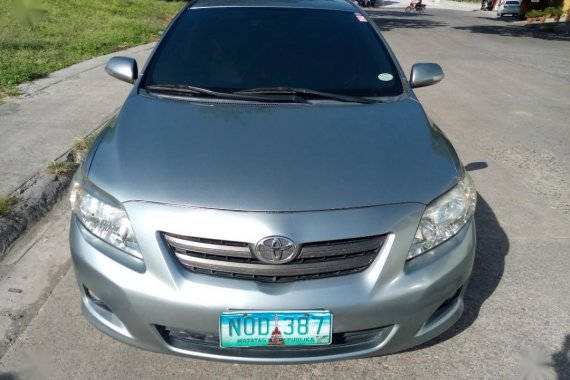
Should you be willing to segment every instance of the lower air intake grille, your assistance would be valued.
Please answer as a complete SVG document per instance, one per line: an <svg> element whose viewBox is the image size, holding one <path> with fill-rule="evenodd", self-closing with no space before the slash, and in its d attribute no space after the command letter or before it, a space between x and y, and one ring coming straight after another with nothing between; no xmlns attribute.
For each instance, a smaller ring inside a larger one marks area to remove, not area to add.
<svg viewBox="0 0 570 380"><path fill-rule="evenodd" d="M191 349L196 346L211 347L220 347L219 337L217 334L203 333L157 325L156 328L165 341L170 345L182 349ZM390 329L382 327L364 330L340 333L333 333L331 346L301 346L303 350L317 349L331 347L340 347L370 343L384 337ZM275 346L267 347L262 346L260 347L251 347L247 350L276 350ZM291 346L284 346L276 349L286 348Z"/></svg>

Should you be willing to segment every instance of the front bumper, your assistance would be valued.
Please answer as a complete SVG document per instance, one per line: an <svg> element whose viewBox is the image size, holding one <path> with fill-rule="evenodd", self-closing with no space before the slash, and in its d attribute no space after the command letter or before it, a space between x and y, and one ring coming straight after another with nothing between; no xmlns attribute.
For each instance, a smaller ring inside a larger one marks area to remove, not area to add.
<svg viewBox="0 0 570 380"><path fill-rule="evenodd" d="M72 216L70 242L77 281L80 288L84 313L92 324L105 333L121 341L147 350L224 361L258 363L300 363L344 359L397 352L422 343L442 333L458 320L463 310L463 297L473 264L475 248L475 229L473 219L453 238L429 252L409 262L404 260L423 209L423 205L413 204L376 207L363 209L293 214L245 213L170 207L139 203L125 204L131 220L146 220L134 229L146 261L132 258L95 238ZM167 231L184 235L209 237L213 232L228 240L256 241L265 236L276 234L287 236L298 242L345 238L387 233L388 238L372 265L365 272L343 276L278 284L222 278L188 272L175 259L157 231ZM334 314L333 332L340 343L329 346L287 349L271 347L259 349L220 348L215 342L220 313L229 309L259 309L274 310L327 309ZM191 340L182 340L168 333L172 330L180 330L192 336ZM342 344L342 337L351 334L367 338Z"/></svg>

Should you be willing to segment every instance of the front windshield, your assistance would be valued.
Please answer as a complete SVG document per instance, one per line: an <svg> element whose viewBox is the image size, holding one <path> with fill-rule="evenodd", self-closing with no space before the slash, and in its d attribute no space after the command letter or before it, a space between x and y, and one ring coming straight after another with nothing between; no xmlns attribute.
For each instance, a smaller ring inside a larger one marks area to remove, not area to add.
<svg viewBox="0 0 570 380"><path fill-rule="evenodd" d="M228 8L189 9L176 21L161 43L146 72L144 85L188 85L221 92L233 92L255 88L280 87L295 87L347 95L371 97L400 95L403 90L396 68L384 45L371 26L362 15L348 12L300 9L253 8L244 7Z"/></svg>

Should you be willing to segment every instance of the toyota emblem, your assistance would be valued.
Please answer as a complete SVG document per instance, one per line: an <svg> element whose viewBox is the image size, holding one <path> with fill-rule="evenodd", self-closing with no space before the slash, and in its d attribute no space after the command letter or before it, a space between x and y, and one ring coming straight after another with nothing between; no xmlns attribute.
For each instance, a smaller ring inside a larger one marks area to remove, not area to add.
<svg viewBox="0 0 570 380"><path fill-rule="evenodd" d="M255 249L255 255L260 261L271 264L283 264L291 261L296 257L297 251L297 246L293 241L285 237L277 236L271 236L263 239L258 242Z"/></svg>

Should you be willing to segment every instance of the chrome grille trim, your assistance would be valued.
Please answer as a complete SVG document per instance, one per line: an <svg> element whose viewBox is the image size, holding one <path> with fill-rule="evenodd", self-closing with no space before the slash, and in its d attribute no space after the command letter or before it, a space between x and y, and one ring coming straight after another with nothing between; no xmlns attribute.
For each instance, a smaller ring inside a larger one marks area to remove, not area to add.
<svg viewBox="0 0 570 380"><path fill-rule="evenodd" d="M369 267L376 257L386 238L387 235L301 244L298 258L287 264L274 265L261 262L253 255L254 244L239 242L180 236L163 232L164 239L173 251L174 255L185 268L192 272L216 276L259 281L264 282L282 282L344 275L361 272Z"/></svg>
<svg viewBox="0 0 570 380"><path fill-rule="evenodd" d="M226 272L246 275L263 276L291 276L308 275L320 273L327 273L346 270L370 265L374 258L372 255L360 256L342 260L336 260L314 263L287 264L283 265L256 264L229 262L224 262L194 257L188 255L176 253L176 256L184 266L204 269L216 272Z"/></svg>
<svg viewBox="0 0 570 380"><path fill-rule="evenodd" d="M225 242L221 241L217 244L211 243L206 243L199 241L201 239L196 239L185 237L178 237L175 235L171 235L163 234L166 240L170 246L176 249L185 250L208 255L249 258L251 257L251 252L249 246L244 243L243 245L239 243L229 244L234 242Z"/></svg>
<svg viewBox="0 0 570 380"><path fill-rule="evenodd" d="M304 259L307 258L326 257L351 254L359 252L364 252L374 250L380 247L384 240L383 236L377 237L346 241L330 242L326 244L318 243L307 244L303 246L300 257Z"/></svg>

